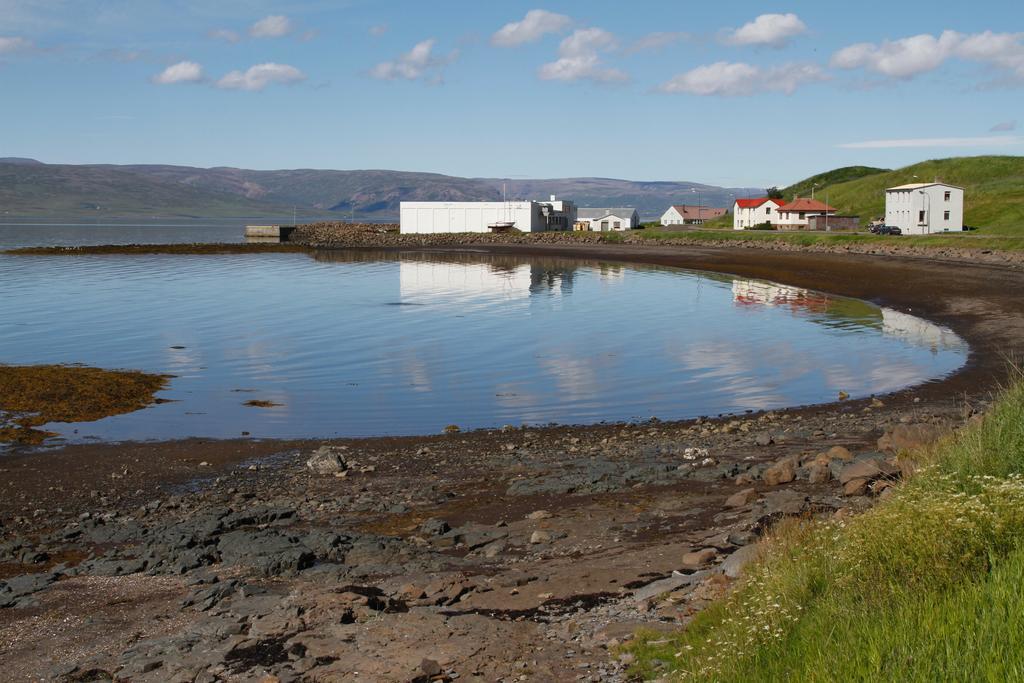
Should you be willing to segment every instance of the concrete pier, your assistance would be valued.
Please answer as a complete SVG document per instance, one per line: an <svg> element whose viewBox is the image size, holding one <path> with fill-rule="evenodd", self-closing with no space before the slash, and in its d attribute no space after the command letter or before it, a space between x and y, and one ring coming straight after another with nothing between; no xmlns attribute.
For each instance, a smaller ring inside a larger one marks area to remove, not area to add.
<svg viewBox="0 0 1024 683"><path fill-rule="evenodd" d="M291 234L297 227L293 225L247 225L245 228L245 238L266 238L277 239L281 241L287 241Z"/></svg>

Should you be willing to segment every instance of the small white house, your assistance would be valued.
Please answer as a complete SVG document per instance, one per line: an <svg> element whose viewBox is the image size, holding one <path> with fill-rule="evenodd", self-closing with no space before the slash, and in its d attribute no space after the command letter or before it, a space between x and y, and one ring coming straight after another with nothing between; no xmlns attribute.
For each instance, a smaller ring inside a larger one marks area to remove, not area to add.
<svg viewBox="0 0 1024 683"><path fill-rule="evenodd" d="M904 234L928 234L942 232L963 231L964 188L938 182L908 184L886 189L885 225L898 226Z"/></svg>
<svg viewBox="0 0 1024 683"><path fill-rule="evenodd" d="M663 214L660 221L662 226L687 225L700 225L711 219L717 218L727 213L727 209L714 207L687 205L673 205Z"/></svg>
<svg viewBox="0 0 1024 683"><path fill-rule="evenodd" d="M495 225L512 223L512 227L523 232L570 231L576 220L576 207L571 201L557 200L553 196L549 202L527 201L479 202L400 202L400 233L439 233L490 232Z"/></svg>
<svg viewBox="0 0 1024 683"><path fill-rule="evenodd" d="M577 212L577 221L581 224L590 224L583 229L594 231L620 231L639 228L639 214L635 208L623 208L580 208Z"/></svg>
<svg viewBox="0 0 1024 683"><path fill-rule="evenodd" d="M737 199L733 206L734 229L741 230L761 224L768 223L774 224L778 222L778 211L785 203L781 200L764 197L753 199Z"/></svg>

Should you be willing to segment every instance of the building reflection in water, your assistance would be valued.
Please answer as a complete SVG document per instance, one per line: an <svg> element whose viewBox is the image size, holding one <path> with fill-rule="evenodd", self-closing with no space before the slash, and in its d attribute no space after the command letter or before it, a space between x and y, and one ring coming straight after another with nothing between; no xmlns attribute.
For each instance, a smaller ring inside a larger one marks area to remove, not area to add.
<svg viewBox="0 0 1024 683"><path fill-rule="evenodd" d="M830 295L805 289L761 281L736 278L732 283L733 303L742 307L760 306L783 307L813 322L842 329L867 328L879 330L883 335L898 338L916 347L930 349L934 352L941 350L964 350L968 345L951 330L918 317L888 308L879 307L861 300Z"/></svg>

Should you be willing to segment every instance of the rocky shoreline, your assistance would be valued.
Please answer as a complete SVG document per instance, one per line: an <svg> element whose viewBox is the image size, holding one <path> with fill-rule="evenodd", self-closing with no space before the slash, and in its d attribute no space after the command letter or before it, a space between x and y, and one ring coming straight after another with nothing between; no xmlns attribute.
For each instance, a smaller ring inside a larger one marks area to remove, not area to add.
<svg viewBox="0 0 1024 683"><path fill-rule="evenodd" d="M887 491L910 466L895 455L902 448L934 440L973 413L957 403L893 411L877 401L832 409L675 424L650 423L597 428L512 429L385 442L335 442L284 451L210 472L199 462L192 481L125 496L98 489L58 509L38 510L6 521L0 552L0 649L5 667L18 680L212 681L217 680L624 680L628 657L618 658L614 648L639 628L677 628L725 590L757 551L757 541L779 518L853 514ZM123 469L109 477L131 478Z"/></svg>
<svg viewBox="0 0 1024 683"><path fill-rule="evenodd" d="M627 245L634 247L660 248L687 247L754 250L827 254L860 254L874 256L894 256L980 263L1002 266L1024 267L1024 252L962 247L922 247L903 244L895 237L885 242L849 243L801 245L779 240L741 240L731 239L713 240L688 237L684 231L677 237L652 239L643 236L643 231L618 233L572 232L527 233L511 232L507 233L399 234L396 224L354 224L325 222L299 226L289 239L290 243L316 248L332 249L353 248L392 248L411 249L464 247L469 248L511 245L522 246Z"/></svg>
<svg viewBox="0 0 1024 683"><path fill-rule="evenodd" d="M676 630L723 593L758 549L758 541L779 519L853 515L887 494L913 468L900 451L938 438L986 411L989 393L1006 374L1005 357L1024 352L1024 313L1019 269L913 259L700 248L513 244L471 248L497 253L537 254L653 263L734 273L869 299L949 325L973 346L967 368L947 379L874 399L756 414L681 422L499 430L417 437L307 442L203 442L70 446L51 453L21 453L0 460L0 661L11 680L253 681L628 680L629 657L616 649L638 629Z"/></svg>

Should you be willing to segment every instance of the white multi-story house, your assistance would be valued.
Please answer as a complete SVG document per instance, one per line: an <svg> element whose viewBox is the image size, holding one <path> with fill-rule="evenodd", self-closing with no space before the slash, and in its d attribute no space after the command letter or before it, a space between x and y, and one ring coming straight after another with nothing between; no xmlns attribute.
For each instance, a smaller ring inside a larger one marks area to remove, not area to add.
<svg viewBox="0 0 1024 683"><path fill-rule="evenodd" d="M639 214L635 208L621 207L619 208L578 208L577 213L577 224L585 230L598 231L620 231L632 229L639 227Z"/></svg>
<svg viewBox="0 0 1024 683"><path fill-rule="evenodd" d="M781 200L764 197L755 199L737 199L733 206L734 229L741 230L765 223L775 224L778 218L777 212L785 203Z"/></svg>
<svg viewBox="0 0 1024 683"><path fill-rule="evenodd" d="M907 184L886 189L885 225L898 226L904 234L928 234L940 232L963 231L964 188L939 182Z"/></svg>

